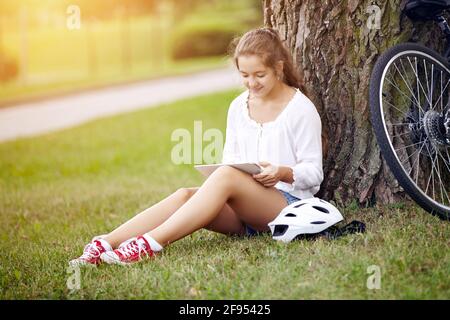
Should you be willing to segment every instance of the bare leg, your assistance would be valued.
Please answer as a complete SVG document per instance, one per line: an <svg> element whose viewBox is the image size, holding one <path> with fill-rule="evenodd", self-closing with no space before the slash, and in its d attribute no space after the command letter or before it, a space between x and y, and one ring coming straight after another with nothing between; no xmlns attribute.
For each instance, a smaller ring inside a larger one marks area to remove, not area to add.
<svg viewBox="0 0 450 320"><path fill-rule="evenodd" d="M161 201L138 214L111 232L103 238L115 248L124 241L136 236L141 235L147 232L161 224L166 220L190 198L191 194L190 188L181 188Z"/></svg>
<svg viewBox="0 0 450 320"><path fill-rule="evenodd" d="M104 238L114 249L124 241L129 239L146 233L160 225L165 221L177 210L193 196L199 188L181 188L172 194L156 204L138 214L102 238ZM217 218L208 229L219 232L230 234L244 234L244 226L231 208L225 204Z"/></svg>
<svg viewBox="0 0 450 320"><path fill-rule="evenodd" d="M231 167L224 166L218 169L209 177L198 191L193 196L165 221L160 225L148 233L152 237L163 246L175 241L201 228L210 226L219 215L222 209L227 203L234 211L241 220L249 224L258 230L268 230L267 223L274 219L286 205L286 201L279 191L274 188L266 188L254 180L251 176Z"/></svg>

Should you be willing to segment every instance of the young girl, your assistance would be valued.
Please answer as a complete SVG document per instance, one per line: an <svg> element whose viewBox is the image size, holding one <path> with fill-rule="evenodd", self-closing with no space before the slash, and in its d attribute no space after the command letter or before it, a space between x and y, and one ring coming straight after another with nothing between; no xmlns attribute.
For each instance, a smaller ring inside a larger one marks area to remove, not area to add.
<svg viewBox="0 0 450 320"><path fill-rule="evenodd" d="M71 261L70 265L97 265L102 262L126 265L153 256L167 245L203 228L229 235L252 235L256 233L269 231L268 223L276 218L282 209L294 201L311 197L317 192L323 179L321 135L321 121L315 106L305 95L305 91L295 72L290 54L283 45L276 31L268 28L261 28L248 32L240 38L235 48L233 59L247 90L233 100L228 111L225 146L223 152L223 163L255 162L264 168L260 174L250 175L229 166L223 166L212 173L199 188L181 188L163 200L140 213L107 235L95 237L85 248L82 256Z"/></svg>

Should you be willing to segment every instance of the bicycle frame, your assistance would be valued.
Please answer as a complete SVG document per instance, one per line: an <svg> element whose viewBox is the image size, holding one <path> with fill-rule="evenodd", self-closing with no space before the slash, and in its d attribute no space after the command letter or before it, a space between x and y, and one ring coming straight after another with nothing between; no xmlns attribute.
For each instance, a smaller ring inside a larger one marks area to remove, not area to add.
<svg viewBox="0 0 450 320"><path fill-rule="evenodd" d="M447 41L446 47L443 55L448 62L450 63L450 27L446 19L441 15L435 18L435 20L438 24L441 30L444 34Z"/></svg>

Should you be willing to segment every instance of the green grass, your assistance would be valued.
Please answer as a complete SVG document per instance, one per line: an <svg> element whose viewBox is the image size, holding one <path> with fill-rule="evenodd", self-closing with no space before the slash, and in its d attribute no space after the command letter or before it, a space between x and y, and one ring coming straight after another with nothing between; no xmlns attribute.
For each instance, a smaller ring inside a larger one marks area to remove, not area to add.
<svg viewBox="0 0 450 320"><path fill-rule="evenodd" d="M167 247L156 259L128 267L107 266L81 271L81 290L70 291L67 287L67 262L80 254L84 245L93 236L110 230L180 187L200 185L203 178L189 165L175 166L170 160L170 151L174 144L169 137L176 128L185 128L193 132L194 120L203 120L203 130L214 128L224 130L227 109L237 90L178 102L170 105L94 121L76 128L42 136L0 144L0 251L2 255L0 266L0 299L7 299L315 299L450 299L449 223L441 221L408 202L359 210L356 206L341 209L347 222L356 219L366 221L367 233L347 236L337 240L300 241L288 244L277 243L267 236L251 239L226 236L202 230ZM367 270L370 265L379 266L381 271L381 289L370 290L365 286L371 274Z"/></svg>

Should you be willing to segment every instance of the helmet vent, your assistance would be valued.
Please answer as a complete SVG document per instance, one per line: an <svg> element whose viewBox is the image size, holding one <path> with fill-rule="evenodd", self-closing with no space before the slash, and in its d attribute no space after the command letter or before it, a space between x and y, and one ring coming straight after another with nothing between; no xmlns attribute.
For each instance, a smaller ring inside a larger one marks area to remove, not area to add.
<svg viewBox="0 0 450 320"><path fill-rule="evenodd" d="M311 222L311 224L323 224L327 222L324 221L313 221L315 222Z"/></svg>
<svg viewBox="0 0 450 320"><path fill-rule="evenodd" d="M329 214L329 211L325 208L318 206L313 206L313 208L324 213Z"/></svg>
<svg viewBox="0 0 450 320"><path fill-rule="evenodd" d="M294 208L298 208L303 205L307 203L302 203L300 204L299 204L295 206L294 207Z"/></svg>
<svg viewBox="0 0 450 320"><path fill-rule="evenodd" d="M276 225L274 229L273 236L281 236L287 231L288 227L288 225Z"/></svg>
<svg viewBox="0 0 450 320"><path fill-rule="evenodd" d="M289 213L284 216L286 217L296 217L298 216L292 213Z"/></svg>

